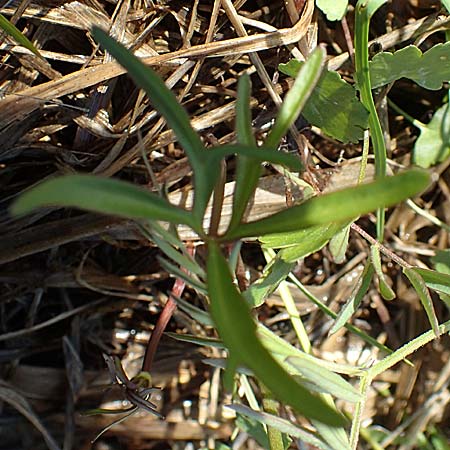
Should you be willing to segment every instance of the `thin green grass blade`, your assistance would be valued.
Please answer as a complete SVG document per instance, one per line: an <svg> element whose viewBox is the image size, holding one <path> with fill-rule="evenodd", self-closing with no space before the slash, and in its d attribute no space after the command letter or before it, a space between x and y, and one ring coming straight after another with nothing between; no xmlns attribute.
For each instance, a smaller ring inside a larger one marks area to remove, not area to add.
<svg viewBox="0 0 450 450"><path fill-rule="evenodd" d="M439 324L436 315L431 297L427 287L421 275L417 272L415 268L404 268L403 272L409 280L417 293L426 313L432 329L436 336L439 336Z"/></svg>
<svg viewBox="0 0 450 450"><path fill-rule="evenodd" d="M10 210L13 215L26 214L39 207L49 206L74 207L122 217L151 219L165 221L180 224L193 225L192 215L187 211L171 204L167 200L127 182L87 175L71 175L53 179L42 183L21 195L12 205Z"/></svg>
<svg viewBox="0 0 450 450"><path fill-rule="evenodd" d="M280 400L292 406L297 412L306 416L334 426L338 426L344 423L343 417L321 399L313 395L297 383L273 358L256 337L256 325L251 317L249 309L244 299L237 290L234 284L227 263L220 250L218 244L210 242L208 246L207 272L208 278L208 290L211 302L210 308L213 319L220 335L230 352L230 359L235 364L242 363L251 369L260 381Z"/></svg>
<svg viewBox="0 0 450 450"><path fill-rule="evenodd" d="M154 107L162 114L175 133L189 160L194 172L195 197L194 204L194 213L199 220L203 215L215 183L217 171L210 170L209 153L205 148L200 138L191 126L187 113L178 102L175 95L152 69L146 66L136 57L123 46L110 37L101 29L94 27L92 34L95 40L101 44L128 72L138 86L145 90Z"/></svg>
<svg viewBox="0 0 450 450"><path fill-rule="evenodd" d="M271 149L277 149L282 139L299 115L310 95L314 89L320 77L325 57L325 51L318 46L311 54L306 62L300 70L295 80L293 85L285 97L278 114L273 127L266 140L264 145Z"/></svg>
<svg viewBox="0 0 450 450"><path fill-rule="evenodd" d="M243 224L237 229L225 234L221 240L234 240L239 238L259 236L271 233L283 233L334 222L341 222L352 219L380 208L394 205L425 190L431 181L428 173L419 169L414 169L394 176L381 179L374 182L350 188L313 198L300 205L292 207L266 218L253 222Z"/></svg>
<svg viewBox="0 0 450 450"><path fill-rule="evenodd" d="M159 256L157 258L162 268L170 274L184 281L188 285L198 292L202 294L207 294L206 286L200 281L187 274L177 266L173 264L167 260Z"/></svg>
<svg viewBox="0 0 450 450"><path fill-rule="evenodd" d="M25 35L13 24L8 20L0 13L0 27L18 43L29 50L36 55L44 59L42 55L41 55L39 51Z"/></svg>

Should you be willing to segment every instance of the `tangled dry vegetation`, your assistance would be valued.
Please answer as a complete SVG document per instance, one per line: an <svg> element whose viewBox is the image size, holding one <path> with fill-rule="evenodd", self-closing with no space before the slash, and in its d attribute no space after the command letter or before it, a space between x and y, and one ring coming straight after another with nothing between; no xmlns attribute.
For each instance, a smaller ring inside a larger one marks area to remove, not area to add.
<svg viewBox="0 0 450 450"><path fill-rule="evenodd" d="M39 49L45 61L3 37L0 112L2 211L0 224L1 346L2 377L0 384L2 407L0 448L41 449L63 442L64 450L89 448L96 433L113 420L111 416L82 417L79 412L98 407L122 408L121 393L103 388L110 380L101 353L118 355L127 373L137 373L150 334L175 280L158 263L159 252L130 221L66 209L47 208L15 220L5 212L10 201L22 191L53 175L83 172L119 177L153 189L164 186L175 196L183 196L190 187L190 168L173 135L121 67L99 49L89 34L93 24L107 30L155 69L177 95L206 144L233 143L237 79L244 71L252 75L252 107L255 132L263 137L291 80L278 73L278 64L306 53L318 42L326 44L330 68L339 69L344 78L352 75L351 43L353 7L342 22L328 22L317 10L300 25L309 29L307 37L297 42L299 13L305 1L205 1L125 0L37 1L3 1L0 11L19 27ZM98 449L165 449L214 448L215 442L228 440L234 431L233 413L222 406L231 400L221 390L219 370L204 364L203 358L223 356L220 350L195 346L163 336L152 372L154 385L164 388L156 399L165 421L143 412L112 428L92 446ZM442 337L412 355L413 365L399 364L374 381L363 422L411 437L435 429L449 437L449 337ZM383 269L398 298L386 304L374 284L353 321L360 328L394 350L430 327L416 294L394 263L386 258ZM345 261L335 262L326 248L297 264L296 276L336 312L350 293L368 255L368 244L352 231ZM387 50L427 37L431 43L443 41L438 31L449 27L449 19L439 15L439 1L392 1L373 21L371 34ZM342 186L341 167L361 155L361 145L338 143L300 121L296 131L286 139L285 148L298 153L307 166L304 179L321 191L331 182ZM448 247L448 228L442 228L403 204L388 212L385 245L414 266L431 267L430 257ZM317 355L338 362L367 363L377 356L376 351L345 330L328 338L329 322L299 290L292 291ZM408 166L417 130L383 101L387 90L379 93L378 102L383 117L391 164ZM397 104L426 123L441 101L445 91L426 91L403 79L389 93ZM450 216L448 160L432 169L440 178L419 202L420 207L448 224ZM282 303L275 293L259 310L259 319L289 341L295 338ZM264 263L258 245L249 242L243 246L241 269L256 280ZM211 330L200 326L186 314L176 311L167 331L211 337ZM283 204L292 193L282 185L274 201ZM436 302L436 312L441 321L449 318L444 303ZM372 216L359 221L366 230L375 230ZM259 448L241 432L242 448ZM182 298L196 304L201 300L187 289ZM267 198L263 190L259 202L265 205ZM281 30L269 38L261 34ZM234 163L228 165L231 179Z"/></svg>

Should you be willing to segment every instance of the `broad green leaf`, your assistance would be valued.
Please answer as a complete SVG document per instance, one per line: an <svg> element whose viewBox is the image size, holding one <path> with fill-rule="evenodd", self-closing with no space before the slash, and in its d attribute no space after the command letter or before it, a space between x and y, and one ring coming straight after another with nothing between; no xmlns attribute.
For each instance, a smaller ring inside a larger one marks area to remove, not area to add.
<svg viewBox="0 0 450 450"><path fill-rule="evenodd" d="M436 336L439 336L439 324L435 312L432 300L429 292L424 280L419 272L414 268L404 268L403 272L409 280L417 293L427 315L429 321L434 332Z"/></svg>
<svg viewBox="0 0 450 450"><path fill-rule="evenodd" d="M208 281L208 290L210 297L210 312L220 336L228 348L230 361L235 366L240 362L253 371L257 378L280 400L292 406L298 413L303 414L307 417L335 426L343 425L344 419L336 410L332 408L321 399L310 393L294 380L273 358L256 337L256 325L251 316L250 311L244 299L235 286L226 261L217 243L210 242L208 246L207 271Z"/></svg>
<svg viewBox="0 0 450 450"><path fill-rule="evenodd" d="M334 324L330 331L330 334L334 334L342 328L356 311L365 295L367 292L371 282L374 270L373 271L373 266L369 260L366 264L363 272L357 281L351 293L349 298L339 312Z"/></svg>
<svg viewBox="0 0 450 450"><path fill-rule="evenodd" d="M324 13L329 21L334 21L341 20L344 16L346 12L348 5L348 0L316 0L316 4L319 9Z"/></svg>
<svg viewBox="0 0 450 450"><path fill-rule="evenodd" d="M444 82L450 81L450 42L434 44L429 50L424 53L416 46L410 45L399 50L393 53L387 52L382 52L375 55L369 65L372 84L372 88L377 88L395 81L401 78L407 78L415 82L426 89L435 90L441 89Z"/></svg>
<svg viewBox="0 0 450 450"><path fill-rule="evenodd" d="M271 233L283 233L319 225L323 225L332 222L341 222L354 219L360 215L370 212L378 208L391 206L417 194L426 189L430 182L429 174L422 170L414 169L395 176L380 179L374 182L315 197L297 206L292 207L266 218L253 222L242 224L240 228L224 235L223 240L232 240L245 237L259 236Z"/></svg>
<svg viewBox="0 0 450 450"><path fill-rule="evenodd" d="M315 252L321 249L338 233L342 230L343 224L334 222L326 225L320 225L316 227L311 227L301 230L296 231L297 238L300 238L302 234L304 239L300 240L298 244L281 249L277 256L285 262L293 262L306 257Z"/></svg>
<svg viewBox="0 0 450 450"><path fill-rule="evenodd" d="M441 0L441 2L445 8L446 8L449 13L450 13L450 0Z"/></svg>
<svg viewBox="0 0 450 450"><path fill-rule="evenodd" d="M415 267L414 269L423 279L428 287L438 292L450 295L450 273L443 273L436 271Z"/></svg>
<svg viewBox="0 0 450 450"><path fill-rule="evenodd" d="M294 267L294 262L286 262L279 258L274 258L265 268L261 277L252 284L243 294L244 297L251 308L261 306L267 298L270 295L277 289L279 284L285 279Z"/></svg>
<svg viewBox="0 0 450 450"><path fill-rule="evenodd" d="M233 198L233 211L229 226L230 229L236 227L240 222L247 207L249 200L254 193L262 170L260 165L253 159L242 155L238 155L236 169L236 183ZM256 147L256 141L253 135L251 122L250 99L251 82L248 75L244 75L239 79L238 86L238 93L236 105L236 131L238 143L250 146Z"/></svg>
<svg viewBox="0 0 450 450"><path fill-rule="evenodd" d="M319 80L325 56L324 50L318 46L310 55L306 63L302 66L297 75L293 85L286 95L281 106L273 126L266 140L264 145L271 149L277 149L279 144L291 125L295 122L316 85Z"/></svg>
<svg viewBox="0 0 450 450"><path fill-rule="evenodd" d="M13 24L8 20L0 13L0 28L4 30L8 34L18 43L29 50L36 55L43 58L39 51L25 35Z"/></svg>
<svg viewBox="0 0 450 450"><path fill-rule="evenodd" d="M87 175L70 175L49 180L42 183L21 195L11 206L11 214L25 214L39 207L48 206L74 207L94 211L101 213L136 219L141 218L165 221L177 224L185 224L194 227L192 215L187 211L171 204L166 200L133 184L115 179L110 179Z"/></svg>
<svg viewBox="0 0 450 450"><path fill-rule="evenodd" d="M227 407L241 414L254 419L260 423L262 423L277 429L283 433L287 434L293 437L295 437L320 449L327 450L332 450L332 448L327 445L317 437L310 432L295 426L288 421L279 417L263 412L255 411L245 405L233 404L231 405L227 405Z"/></svg>
<svg viewBox="0 0 450 450"><path fill-rule="evenodd" d="M343 228L342 224L329 223L325 225L315 226L281 234L279 233L262 235L259 239L263 247L274 248L285 248L293 246L304 246L304 255L299 257L305 257L314 252L322 248L329 240L333 236Z"/></svg>
<svg viewBox="0 0 450 450"><path fill-rule="evenodd" d="M415 143L413 151L413 162L422 167L427 168L445 160L450 156L450 103L446 103L436 111L431 120L427 125L422 124L418 121L414 121L414 125L419 127L420 131L420 135Z"/></svg>
<svg viewBox="0 0 450 450"><path fill-rule="evenodd" d="M380 254L379 247L375 245L372 245L370 255L371 253L371 259L373 266L378 278L380 294L386 300L393 300L395 297L395 293L392 289L387 283L382 269Z"/></svg>
<svg viewBox="0 0 450 450"><path fill-rule="evenodd" d="M95 26L91 33L95 40L101 44L128 72L138 86L144 90L154 106L164 117L175 133L181 145L184 149L194 171L195 198L194 203L194 213L198 220L202 218L215 183L218 170L218 161L209 161L209 153L205 148L200 138L191 126L187 113L178 102L175 95L152 69L146 66L136 57L123 46L110 37L103 31Z"/></svg>
<svg viewBox="0 0 450 450"><path fill-rule="evenodd" d="M356 142L362 139L364 134L364 130L368 128L368 119L369 113L357 97L355 88L351 85L343 80L337 72L333 71L325 71L320 78L315 89L309 98L302 112L304 116L311 124L320 128L325 134L345 143L352 142ZM301 67L304 63L297 60L292 60L285 64L280 64L278 69L282 72L292 77L296 76Z"/></svg>
<svg viewBox="0 0 450 450"><path fill-rule="evenodd" d="M345 260L346 253L348 246L350 229L350 225L348 225L341 230L335 235L331 239L328 246L335 263L340 264L344 262Z"/></svg>

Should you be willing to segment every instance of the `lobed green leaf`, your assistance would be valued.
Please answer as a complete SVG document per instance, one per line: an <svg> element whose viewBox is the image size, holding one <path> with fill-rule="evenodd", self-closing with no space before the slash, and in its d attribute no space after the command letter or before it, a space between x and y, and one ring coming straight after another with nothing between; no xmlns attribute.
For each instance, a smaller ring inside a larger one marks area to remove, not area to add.
<svg viewBox="0 0 450 450"><path fill-rule="evenodd" d="M375 55L369 65L372 88L377 88L388 84L402 78L407 78L415 82L424 88L432 90L437 90L442 88L443 83L450 81L450 42L442 43L436 44L424 53L416 46L410 45L399 50L393 53L387 52L382 52Z"/></svg>
<svg viewBox="0 0 450 450"><path fill-rule="evenodd" d="M325 134L345 143L352 142L356 142L362 139L364 134L364 130L368 128L368 119L369 113L357 97L356 91L354 87L342 79L338 72L332 71L324 71L319 80L316 88L311 94L302 111L303 116L313 125L319 127ZM278 69L282 72L294 78L304 63L297 60L292 60L285 64L280 64Z"/></svg>

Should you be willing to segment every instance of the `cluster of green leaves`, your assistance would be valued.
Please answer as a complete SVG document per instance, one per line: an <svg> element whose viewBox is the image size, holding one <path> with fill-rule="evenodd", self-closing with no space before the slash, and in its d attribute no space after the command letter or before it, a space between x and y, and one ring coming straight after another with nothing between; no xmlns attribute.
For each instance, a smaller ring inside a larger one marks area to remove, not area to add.
<svg viewBox="0 0 450 450"><path fill-rule="evenodd" d="M345 419L335 408L330 396L360 403L360 394L338 374L351 372L351 368L337 366L314 358L286 343L254 320L250 309L260 304L288 275L295 260L319 249L360 215L398 203L425 190L431 180L424 170L414 169L389 178L381 178L371 183L314 198L263 219L245 223L243 217L261 174L261 162L269 162L300 171L301 167L296 157L277 151L281 140L302 110L322 117L320 102L326 100L315 92L316 83L331 83L327 94L342 90L351 95L337 75L322 74L324 51L317 48L299 70L292 88L285 98L272 129L263 145L258 147L252 132L249 104L250 84L248 76L239 80L236 125L238 143L207 149L192 128L187 114L157 75L119 44L98 29L93 29L93 37L125 67L138 86L145 90L154 107L161 113L175 133L193 168L194 202L192 210L183 209L170 203L167 199L125 182L86 175L75 175L52 179L23 194L11 207L12 214L24 214L35 208L50 205L75 207L139 220L144 230L168 257L192 272L189 277L170 261L163 260L163 264L172 273L183 278L200 293L207 295L210 304L208 313L180 301L180 305L196 319L217 329L220 340L200 340L196 337L183 336L200 344L222 346L228 350L225 383L228 388L233 386L235 371L242 376L252 375L277 398L311 420L317 430L317 434L295 427L284 420L235 405L242 417L266 424L325 449L349 449L349 441L344 429ZM221 243L261 236L270 247L282 247L264 277L244 293L239 292L234 282L232 256L228 262L221 251ZM209 231L203 228L206 207L213 195L213 208L220 209L221 175L220 166L231 154L237 157L236 184L230 225L224 235L217 235L213 225ZM206 271L182 249L184 244L161 226L159 222L189 225L208 245ZM342 140L357 140L367 124L367 111L359 105L352 90L350 104L357 112L358 124L352 123L350 117L340 116L346 125ZM446 283L434 271L427 282L441 286ZM434 322L435 334L443 332ZM351 374L359 376L362 369L355 369ZM413 283L420 283L414 273L411 278ZM334 122L329 129L337 129Z"/></svg>

